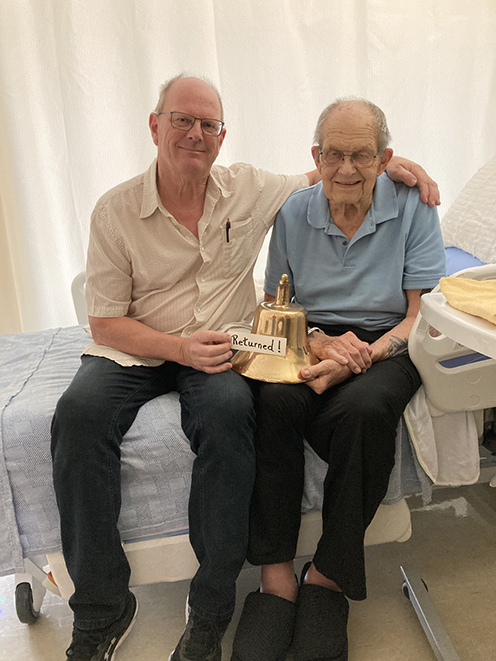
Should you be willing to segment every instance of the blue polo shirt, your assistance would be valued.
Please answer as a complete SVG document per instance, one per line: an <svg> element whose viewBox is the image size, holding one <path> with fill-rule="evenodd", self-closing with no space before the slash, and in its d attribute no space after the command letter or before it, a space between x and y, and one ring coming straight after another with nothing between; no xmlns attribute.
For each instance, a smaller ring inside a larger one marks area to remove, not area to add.
<svg viewBox="0 0 496 661"><path fill-rule="evenodd" d="M406 289L433 288L446 273L445 252L436 209L421 202L418 189L394 182L384 173L377 180L370 210L356 233L350 241L332 221L322 183L295 193L290 196L278 214L271 239L265 276L265 292L276 295L277 285L283 273L288 273L293 299L307 309L309 320L314 323L357 326L369 330L390 329L402 321L407 309Z"/></svg>

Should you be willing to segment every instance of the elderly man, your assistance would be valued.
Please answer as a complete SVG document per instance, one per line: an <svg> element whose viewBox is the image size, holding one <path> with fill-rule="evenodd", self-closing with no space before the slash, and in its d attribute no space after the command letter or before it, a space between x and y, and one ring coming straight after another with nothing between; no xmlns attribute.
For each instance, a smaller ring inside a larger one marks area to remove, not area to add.
<svg viewBox="0 0 496 661"><path fill-rule="evenodd" d="M282 661L292 639L296 661L347 660L347 637L348 597L357 601L366 598L363 536L386 492L394 460L396 428L403 410L419 386L421 380L407 352L408 337L419 308L422 290L434 287L445 272L444 248L436 211L420 201L418 191L381 176L392 156L386 120L381 110L367 101L337 101L322 112L317 126L312 153L323 182L292 195L278 215L270 245L265 286L267 300L273 300L281 274L288 273L294 300L307 308L310 325L318 327L311 334L311 349L322 360L299 374L308 382L296 385L260 384L256 402L257 430L256 440L257 470L252 506L248 560L262 567L261 589L248 595L235 638L232 661ZM299 588L292 568L299 530L304 471L303 438L329 466L324 484L323 532L313 561L305 566Z"/></svg>
<svg viewBox="0 0 496 661"><path fill-rule="evenodd" d="M98 201L92 216L87 266L87 306L93 342L85 349L80 369L59 402L52 423L52 447L55 489L60 513L63 550L68 570L76 589L69 602L74 612L73 638L66 657L72 661L109 661L127 634L137 615L137 601L127 585L130 573L117 528L121 500L120 473L120 443L143 403L172 389L180 393L183 428L197 457L194 463L190 503L190 539L201 566L190 585L189 603L191 612L187 628L171 658L175 661L218 661L221 657L221 640L234 608L236 579L245 558L248 536L248 512L255 470L253 396L248 382L230 370L230 328L249 324L255 303L252 271L262 241L281 205L291 193L314 182L315 172L298 176L274 175L244 164L222 167L213 165L226 135L219 93L203 80L180 75L166 84L149 122L152 138L158 149L157 159L147 172L110 190ZM399 174L414 185L416 174L424 183L424 193L434 205L438 192L420 168L407 162Z"/></svg>

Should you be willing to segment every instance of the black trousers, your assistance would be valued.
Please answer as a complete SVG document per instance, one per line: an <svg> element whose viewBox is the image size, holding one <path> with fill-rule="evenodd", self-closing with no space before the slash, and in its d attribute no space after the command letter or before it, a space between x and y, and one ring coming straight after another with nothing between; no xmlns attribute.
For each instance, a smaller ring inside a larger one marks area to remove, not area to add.
<svg viewBox="0 0 496 661"><path fill-rule="evenodd" d="M255 454L253 444L255 425L253 395L248 382L233 371L211 374L169 362L156 367L133 366L125 367L103 357L83 355L81 366L71 384L58 402L52 425L52 447L54 484L60 515L62 543L66 564L76 589L69 602L74 612L76 627L88 630L105 627L122 614L128 591L130 568L122 548L118 525L121 502L121 446L124 436L144 403L162 394L175 390L180 393L182 427L195 454L189 504L189 528L191 544L199 561L199 569L190 583L189 604L193 613L214 622L229 620L235 607L235 583L246 557L250 501L255 473Z"/></svg>
<svg viewBox="0 0 496 661"><path fill-rule="evenodd" d="M386 493L390 474L394 464L396 429L404 408L420 385L420 376L407 354L375 363L365 374L357 375L317 396L305 383L292 385L260 383L256 404L257 427L256 442L257 471L250 515L250 537L248 559L254 565L273 564L292 560L295 556L301 516L301 503L304 480L304 465L303 438L329 466L324 483L323 532L313 561L318 571L338 584L347 596L356 600L366 599L364 548L363 544L365 531ZM364 340L371 342L379 337L352 329ZM349 329L336 329L335 335Z"/></svg>

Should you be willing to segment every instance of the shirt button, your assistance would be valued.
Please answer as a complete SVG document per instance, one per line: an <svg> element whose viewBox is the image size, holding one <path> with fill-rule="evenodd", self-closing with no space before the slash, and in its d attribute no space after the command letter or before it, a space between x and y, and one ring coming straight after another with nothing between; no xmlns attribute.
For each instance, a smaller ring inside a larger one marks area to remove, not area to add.
<svg viewBox="0 0 496 661"><path fill-rule="evenodd" d="M343 241L342 245L344 246L348 245L348 241Z"/></svg>
<svg viewBox="0 0 496 661"><path fill-rule="evenodd" d="M201 280L202 284L203 283L205 282L205 278L202 277Z"/></svg>

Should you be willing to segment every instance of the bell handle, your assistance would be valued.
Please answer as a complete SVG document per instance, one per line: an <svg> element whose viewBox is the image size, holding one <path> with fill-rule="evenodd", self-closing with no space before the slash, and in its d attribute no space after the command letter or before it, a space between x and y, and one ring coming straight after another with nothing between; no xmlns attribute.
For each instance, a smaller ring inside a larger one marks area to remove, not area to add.
<svg viewBox="0 0 496 661"><path fill-rule="evenodd" d="M290 292L289 279L287 274L283 274L277 287L277 290L275 300L273 304L274 308L283 308L289 305L290 296Z"/></svg>

